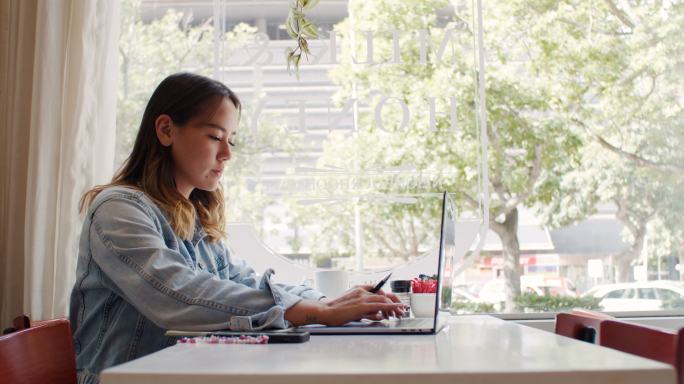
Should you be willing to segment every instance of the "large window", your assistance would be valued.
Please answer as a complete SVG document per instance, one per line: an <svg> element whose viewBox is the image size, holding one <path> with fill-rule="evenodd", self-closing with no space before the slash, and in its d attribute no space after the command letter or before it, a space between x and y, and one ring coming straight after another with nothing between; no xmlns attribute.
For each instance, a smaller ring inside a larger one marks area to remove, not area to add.
<svg viewBox="0 0 684 384"><path fill-rule="evenodd" d="M680 281L680 263L684 269L684 198L684 150L684 5L678 2L485 1L480 15L478 1L322 1L306 14L317 24L319 38L309 40L311 56L301 60L298 76L287 70L284 51L295 45L284 28L289 1L127 1L122 26L117 161L121 161L130 149L146 101L156 84L168 74L184 69L212 76L225 82L245 103L236 153L224 182L230 221L251 223L264 243L294 264L311 268L343 268L363 278L364 274L411 265L435 249L439 226L439 191L453 191L461 217L460 238L466 250L455 278L453 310L458 313L555 311L579 306L610 311L666 310L684 307L684 285ZM485 82L479 84L484 64Z"/></svg>

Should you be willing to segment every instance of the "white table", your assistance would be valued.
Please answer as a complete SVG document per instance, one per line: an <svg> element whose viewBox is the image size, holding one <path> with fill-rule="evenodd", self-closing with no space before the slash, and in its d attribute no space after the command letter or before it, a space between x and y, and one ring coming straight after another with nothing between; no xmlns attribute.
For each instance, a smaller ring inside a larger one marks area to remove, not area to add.
<svg viewBox="0 0 684 384"><path fill-rule="evenodd" d="M247 383L252 384L273 383L312 384L447 383L501 383L512 384L555 383L625 383L674 384L676 375L671 366L582 342L488 316L462 316L451 318L449 328L436 335L356 336L312 336L310 342L299 344L242 345L177 345L136 360L103 371L101 378L103 384L152 384Z"/></svg>

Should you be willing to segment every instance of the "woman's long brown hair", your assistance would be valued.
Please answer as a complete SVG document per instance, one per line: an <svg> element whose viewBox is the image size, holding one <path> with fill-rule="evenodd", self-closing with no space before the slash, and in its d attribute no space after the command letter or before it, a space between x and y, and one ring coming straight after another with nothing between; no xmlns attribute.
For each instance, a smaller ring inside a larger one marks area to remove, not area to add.
<svg viewBox="0 0 684 384"><path fill-rule="evenodd" d="M158 116L166 113L175 124L182 126L193 118L204 114L211 115L223 99L229 99L240 112L241 104L238 98L230 89L220 82L203 76L189 73L179 73L169 76L160 83L150 98L144 113L132 152L114 176L109 184L96 186L84 194L80 202L80 211L83 213L102 190L112 186L128 186L141 190L154 201L166 214L175 233L185 239L191 239L195 229L196 218L198 218L210 241L217 241L225 236L225 223L224 200L221 185L214 191L194 189L187 200L176 189L174 175L174 166L170 147L164 147L158 140L155 129L155 122Z"/></svg>

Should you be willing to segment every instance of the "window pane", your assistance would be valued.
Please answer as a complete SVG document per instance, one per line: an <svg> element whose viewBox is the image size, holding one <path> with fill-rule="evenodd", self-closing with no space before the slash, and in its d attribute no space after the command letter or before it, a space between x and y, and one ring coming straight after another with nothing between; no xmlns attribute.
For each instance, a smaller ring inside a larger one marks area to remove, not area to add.
<svg viewBox="0 0 684 384"><path fill-rule="evenodd" d="M454 192L464 230L457 239L472 260L479 254L466 251L477 242L482 223L482 151L476 82L474 21L471 2L427 1L415 4L408 2L321 2L311 13L318 36L307 39L308 54L302 53L298 74L288 70L284 51L297 47L285 28L289 1L249 2L221 1L201 2L154 1L126 2L128 12L122 35L123 55L119 162L129 152L145 100L162 77L179 70L197 71L220 79L240 96L243 106L236 147L224 183L229 221L251 223L264 244L296 265L308 267L309 276L314 268L342 268L356 273L352 283L365 282L384 270L412 265L416 268L394 278L410 279L421 274L433 275L419 261L437 252L442 191ZM279 273L275 276L299 283L303 277Z"/></svg>
<svg viewBox="0 0 684 384"><path fill-rule="evenodd" d="M488 127L492 216L494 220L482 257L467 279L480 282L503 277L509 284L505 311L562 311L577 307L616 310L650 310L654 307L640 302L654 299L653 287L663 285L652 280L667 280L671 286L681 279L680 265L684 252L683 200L677 196L684 183L684 153L679 149L684 142L684 46L679 42L684 34L684 6L670 2L513 2L501 0L484 2ZM577 290L551 290L543 279L560 278L573 282ZM607 305L592 292L611 292L602 299L625 299L623 303ZM524 295L528 285L543 289L544 297Z"/></svg>
<svg viewBox="0 0 684 384"><path fill-rule="evenodd" d="M315 268L338 268L358 272L352 282L362 282L374 273L411 264L437 249L441 192L460 185L459 208L461 217L475 219L475 231L460 240L468 245L475 241L481 218L480 134L474 106L476 102L471 9L465 5L456 10L446 1L425 2L424 6L405 7L399 3L356 2L343 6L321 2L316 8L327 15L317 21L320 38L309 40L310 58L302 57L298 76L288 72L283 51L294 46L293 39L279 39L278 28L267 30L267 35L260 35L260 21L241 20L253 27L254 38L238 48L222 31L220 43L221 60L216 75L240 94L246 104L238 153L247 170L239 172L236 166L225 184L228 193L230 219L254 223L264 243L288 259L296 258ZM265 18L267 25L283 24L287 9L285 1L279 12ZM429 271L416 270L395 278L409 279ZM233 2L225 1L222 5L229 9ZM464 164L458 168L451 166L455 161Z"/></svg>
<svg viewBox="0 0 684 384"><path fill-rule="evenodd" d="M444 189L454 193L464 226L456 234L468 250L455 278L456 287L467 293L454 308L458 313L560 311L578 307L609 309L602 300L618 294L633 311L651 308L639 304L664 284L677 289L684 252L684 200L678 196L684 185L684 65L683 61L684 7L674 3L514 2L501 0L483 2L483 43L478 43L477 2L428 0L321 2L307 14L316 25L319 38L308 39L310 55L300 60L299 77L287 67L283 51L297 47L285 25L289 2L231 1L180 2L172 0L125 1L122 28L117 153L119 163L130 150L145 103L158 81L174 71L187 70L217 77L238 93L244 105L236 152L224 180L229 220L250 223L267 246L310 273L315 268L342 268L356 272L360 282L373 281L378 271L409 265L435 249L438 210L431 199ZM479 114L479 49L485 62L486 132ZM478 244L485 206L490 206L486 242ZM486 141L488 161L483 165L482 142Z"/></svg>

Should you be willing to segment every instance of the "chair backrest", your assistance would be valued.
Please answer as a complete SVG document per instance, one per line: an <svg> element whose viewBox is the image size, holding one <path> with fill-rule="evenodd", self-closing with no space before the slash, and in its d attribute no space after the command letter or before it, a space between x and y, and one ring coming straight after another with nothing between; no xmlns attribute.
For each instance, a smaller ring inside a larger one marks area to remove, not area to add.
<svg viewBox="0 0 684 384"><path fill-rule="evenodd" d="M675 367L677 374L677 384L684 384L684 328L680 328L677 333L677 341L676 354Z"/></svg>
<svg viewBox="0 0 684 384"><path fill-rule="evenodd" d="M19 384L39 383L76 384L76 372L75 359L69 322L67 319L56 319L34 323L31 327L19 330L15 332L0 336L0 376L3 382Z"/></svg>
<svg viewBox="0 0 684 384"><path fill-rule="evenodd" d="M677 372L678 383L684 383L684 378L682 374L682 370L683 366L682 361L682 351L684 328L677 332L645 326L643 325L619 321L604 321L601 325L601 345L607 347L643 357L663 362L674 366Z"/></svg>
<svg viewBox="0 0 684 384"><path fill-rule="evenodd" d="M592 310L581 308L574 308L571 313L588 317L591 317L604 320L615 320L616 318L610 315L600 312Z"/></svg>
<svg viewBox="0 0 684 384"><path fill-rule="evenodd" d="M598 312L582 309L575 309L571 312L567 313L560 313L556 316L555 333L564 336L592 343L598 343L600 340L600 326L603 321L613 319L614 317Z"/></svg>

